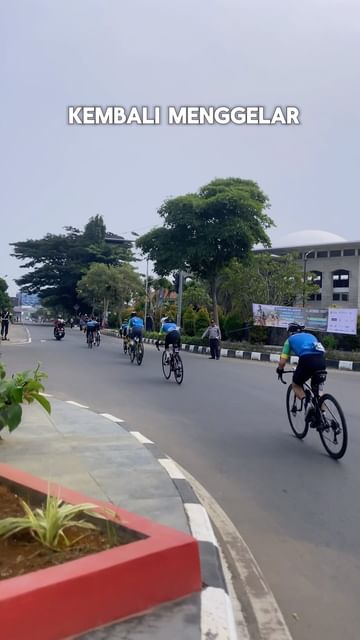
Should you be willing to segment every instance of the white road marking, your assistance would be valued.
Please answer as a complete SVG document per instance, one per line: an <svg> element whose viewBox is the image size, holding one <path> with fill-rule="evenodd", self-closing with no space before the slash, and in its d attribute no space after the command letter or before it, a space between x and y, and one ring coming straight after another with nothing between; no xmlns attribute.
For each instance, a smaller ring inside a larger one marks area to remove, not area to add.
<svg viewBox="0 0 360 640"><path fill-rule="evenodd" d="M67 402L66 400L66 403L82 408L88 409L89 407L85 405L79 403L75 401L68 400Z"/></svg>
<svg viewBox="0 0 360 640"><path fill-rule="evenodd" d="M116 417L111 414L105 413L101 413L100 415L106 418L115 423L120 423L124 422L124 420Z"/></svg>
<svg viewBox="0 0 360 640"><path fill-rule="evenodd" d="M259 360L259 361L261 360L261 356L260 352L251 352L251 360Z"/></svg>
<svg viewBox="0 0 360 640"><path fill-rule="evenodd" d="M236 640L238 638L230 600L228 595L223 589L211 587L208 587L201 592L201 636L202 640L207 640L210 638L216 638L216 640ZM246 626L242 630L241 640L249 640L249 635Z"/></svg>
<svg viewBox="0 0 360 640"><path fill-rule="evenodd" d="M131 435L133 435L140 443L145 444L154 444L154 442L143 435L140 432L136 431L130 431Z"/></svg>
<svg viewBox="0 0 360 640"><path fill-rule="evenodd" d="M158 459L158 461L165 469L168 473L171 478L174 479L185 479L185 477L173 460L172 460L168 458L161 458L163 459Z"/></svg>
<svg viewBox="0 0 360 640"><path fill-rule="evenodd" d="M353 366L353 365L352 361L346 361L340 360L339 363L339 369L352 370Z"/></svg>
<svg viewBox="0 0 360 640"><path fill-rule="evenodd" d="M201 504L189 503L184 503L184 507L188 517L192 535L199 541L212 543L214 546L219 547L218 546L209 517L205 508Z"/></svg>

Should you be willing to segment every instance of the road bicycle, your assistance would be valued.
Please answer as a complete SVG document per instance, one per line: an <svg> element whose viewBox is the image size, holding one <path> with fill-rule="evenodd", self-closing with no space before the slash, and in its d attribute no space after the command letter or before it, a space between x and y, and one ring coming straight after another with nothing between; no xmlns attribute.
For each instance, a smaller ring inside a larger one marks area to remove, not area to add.
<svg viewBox="0 0 360 640"><path fill-rule="evenodd" d="M94 341L94 336L93 331L89 331L88 335L87 336L87 342L88 348L92 349Z"/></svg>
<svg viewBox="0 0 360 640"><path fill-rule="evenodd" d="M173 372L176 381L179 385L183 382L184 370L182 360L179 352L180 350L179 346L173 344L171 345L172 349L170 351L164 350L162 354L162 368L164 376L168 381L169 378ZM156 346L159 352L160 351L159 344L157 341Z"/></svg>
<svg viewBox="0 0 360 640"><path fill-rule="evenodd" d="M127 354L129 345L128 344L128 340L126 336L123 339L123 351L125 355Z"/></svg>
<svg viewBox="0 0 360 640"><path fill-rule="evenodd" d="M142 342L138 336L135 336L130 342L128 346L128 352L131 364L135 359L139 367L142 363L144 355L144 347Z"/></svg>
<svg viewBox="0 0 360 640"><path fill-rule="evenodd" d="M333 395L327 393L321 394L327 375L327 371L319 370L312 376L310 384L304 383L305 398L299 401L292 388L292 383L288 387L286 397L286 405L289 422L294 435L299 439L305 439L310 427L318 431L322 444L329 455L334 459L339 459L343 457L346 451L348 442L348 432L344 413L339 403ZM293 370L285 370L278 376L283 384L287 384L282 378L282 374L293 373Z"/></svg>
<svg viewBox="0 0 360 640"><path fill-rule="evenodd" d="M98 348L100 346L101 338L100 332L98 329L95 334L95 338L94 343Z"/></svg>

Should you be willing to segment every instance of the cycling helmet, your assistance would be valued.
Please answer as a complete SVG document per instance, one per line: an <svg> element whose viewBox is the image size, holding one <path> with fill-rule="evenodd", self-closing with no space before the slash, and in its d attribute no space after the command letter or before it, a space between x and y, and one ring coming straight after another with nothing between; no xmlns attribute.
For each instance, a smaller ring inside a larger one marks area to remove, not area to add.
<svg viewBox="0 0 360 640"><path fill-rule="evenodd" d="M170 317L166 316L162 318L161 321L163 323L169 322L169 318Z"/></svg>
<svg viewBox="0 0 360 640"><path fill-rule="evenodd" d="M137 316L137 312L136 311L132 311L131 313L131 317L133 317Z"/></svg>
<svg viewBox="0 0 360 640"><path fill-rule="evenodd" d="M304 325L300 325L299 323L293 322L288 325L288 329L286 330L291 334L301 332L305 329Z"/></svg>

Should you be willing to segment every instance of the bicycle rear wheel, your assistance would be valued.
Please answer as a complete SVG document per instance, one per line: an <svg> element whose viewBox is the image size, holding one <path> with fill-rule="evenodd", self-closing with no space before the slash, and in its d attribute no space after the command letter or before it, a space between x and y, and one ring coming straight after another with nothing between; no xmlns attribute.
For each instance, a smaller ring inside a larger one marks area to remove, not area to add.
<svg viewBox="0 0 360 640"><path fill-rule="evenodd" d="M133 363L135 358L136 352L135 353L136 346L137 345L133 344L129 346L128 351L131 364L132 363Z"/></svg>
<svg viewBox="0 0 360 640"><path fill-rule="evenodd" d="M305 417L304 402L302 402L298 399L296 397L291 384L288 387L286 398L286 403L287 413L290 425L293 432L295 436L299 439L305 438L308 432L309 428L309 423L305 421Z"/></svg>
<svg viewBox="0 0 360 640"><path fill-rule="evenodd" d="M183 365L182 360L179 354L175 353L174 358L174 374L177 384L181 384L183 380L184 374Z"/></svg>
<svg viewBox="0 0 360 640"><path fill-rule="evenodd" d="M319 399L319 404L321 411L321 420L322 424L318 427L320 438L325 449L330 456L335 459L339 459L344 456L347 448L348 438L347 426L344 414L338 401L330 394L325 394Z"/></svg>
<svg viewBox="0 0 360 640"><path fill-rule="evenodd" d="M91 333L90 333L88 337L88 348L90 348L91 349L93 345L93 337Z"/></svg>
<svg viewBox="0 0 360 640"><path fill-rule="evenodd" d="M171 356L165 350L162 355L162 368L164 376L167 380L170 378L171 372Z"/></svg>
<svg viewBox="0 0 360 640"><path fill-rule="evenodd" d="M95 343L98 348L100 345L101 340L100 333L97 333Z"/></svg>
<svg viewBox="0 0 360 640"><path fill-rule="evenodd" d="M144 347L142 343L139 343L137 347L136 358L137 364L140 366L142 364L144 353Z"/></svg>

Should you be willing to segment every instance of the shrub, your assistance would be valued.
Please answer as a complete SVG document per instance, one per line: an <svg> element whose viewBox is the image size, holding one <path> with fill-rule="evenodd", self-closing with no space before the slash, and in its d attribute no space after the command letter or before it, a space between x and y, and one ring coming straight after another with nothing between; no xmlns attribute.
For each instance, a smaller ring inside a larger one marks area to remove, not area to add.
<svg viewBox="0 0 360 640"><path fill-rule="evenodd" d="M195 327L196 313L193 308L190 306L184 311L183 318L183 329L185 334L189 336L194 336L195 334Z"/></svg>
<svg viewBox="0 0 360 640"><path fill-rule="evenodd" d="M208 310L204 307L201 307L197 313L196 312L195 327L195 331L196 335L202 335L205 330L206 330L210 323L210 318Z"/></svg>
<svg viewBox="0 0 360 640"><path fill-rule="evenodd" d="M320 338L320 339L325 349L330 350L335 350L337 347L337 340L333 334L328 334Z"/></svg>
<svg viewBox="0 0 360 640"><path fill-rule="evenodd" d="M240 313L236 311L232 311L234 312L229 313L225 318L224 324L225 332L227 338L232 341L241 340L243 333L243 324L241 320Z"/></svg>
<svg viewBox="0 0 360 640"><path fill-rule="evenodd" d="M40 364L33 372L27 371L15 374L10 379L6 379L6 372L4 367L0 362L0 431L7 426L10 432L18 427L22 418L22 405L25 401L29 404L35 401L39 402L49 414L51 410L49 401L40 393L44 391L42 380L46 377L46 373L40 372Z"/></svg>

